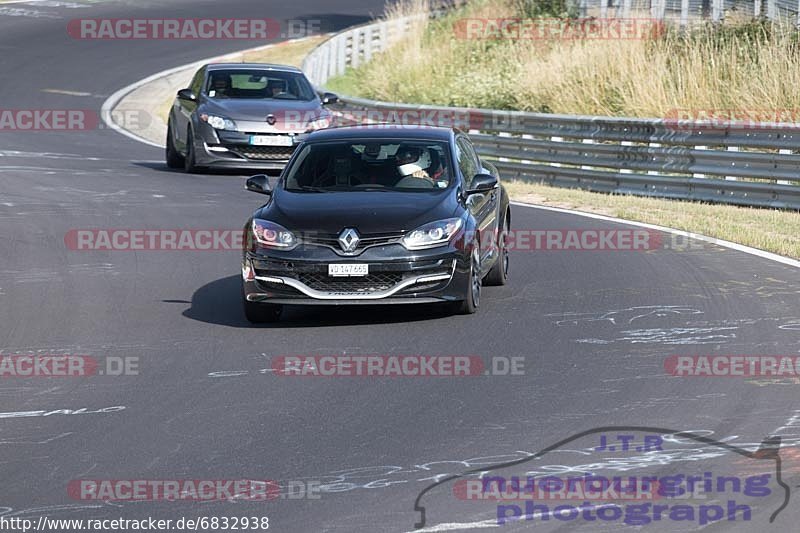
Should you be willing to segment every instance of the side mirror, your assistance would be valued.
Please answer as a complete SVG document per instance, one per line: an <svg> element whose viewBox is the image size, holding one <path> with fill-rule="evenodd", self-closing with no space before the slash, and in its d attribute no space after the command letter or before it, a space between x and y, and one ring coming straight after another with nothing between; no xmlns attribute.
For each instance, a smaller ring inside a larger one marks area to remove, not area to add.
<svg viewBox="0 0 800 533"><path fill-rule="evenodd" d="M196 101L197 97L191 89L183 89L178 91L177 95L178 99L190 101Z"/></svg>
<svg viewBox="0 0 800 533"><path fill-rule="evenodd" d="M333 93L327 92L325 92L322 96L322 105L330 105L338 103L339 99L337 95Z"/></svg>
<svg viewBox="0 0 800 533"><path fill-rule="evenodd" d="M498 178L489 174L479 173L474 176L471 185L472 188L466 191L467 195L483 193L496 189L499 185Z"/></svg>
<svg viewBox="0 0 800 533"><path fill-rule="evenodd" d="M251 176L246 182L246 190L262 194L271 195L272 191L270 187L269 182L268 176L262 174Z"/></svg>

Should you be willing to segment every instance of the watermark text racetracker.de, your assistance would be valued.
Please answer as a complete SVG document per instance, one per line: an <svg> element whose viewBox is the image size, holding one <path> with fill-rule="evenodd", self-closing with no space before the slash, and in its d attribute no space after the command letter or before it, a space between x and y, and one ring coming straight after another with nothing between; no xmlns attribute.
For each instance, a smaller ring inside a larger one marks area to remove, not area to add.
<svg viewBox="0 0 800 533"><path fill-rule="evenodd" d="M485 359L479 356L460 355L283 355L271 358L272 373L279 376L314 377L464 377L488 375L495 376L514 376L525 375L524 357L512 356L496 356Z"/></svg>
<svg viewBox="0 0 800 533"><path fill-rule="evenodd" d="M230 251L243 249L244 235L242 229L151 229L129 228L109 228L105 229L71 229L64 236L65 247L73 251Z"/></svg>
<svg viewBox="0 0 800 533"><path fill-rule="evenodd" d="M608 229L585 228L575 229L512 229L502 233L502 238L508 251L598 251L643 252L665 249L676 251L698 250L703 248L703 242L692 238L690 234L684 235L640 228ZM479 235L481 246L491 248L497 245L497 231L492 239L484 235ZM464 242L471 242L472 235L468 235Z"/></svg>
<svg viewBox="0 0 800 533"><path fill-rule="evenodd" d="M560 40L642 40L655 38L666 32L664 22L653 18L591 18L468 18L457 20L453 27L456 38L474 40L541 40L545 41Z"/></svg>
<svg viewBox="0 0 800 533"><path fill-rule="evenodd" d="M85 355L51 354L9 354L0 354L0 378L67 377L112 376L134 376L139 375L139 357L131 356L121 357L117 356L97 357Z"/></svg>
<svg viewBox="0 0 800 533"><path fill-rule="evenodd" d="M749 377L772 378L800 378L800 356L791 355L741 354L709 354L705 355L671 355L664 360L664 368L669 375L681 377L720 377L743 378Z"/></svg>
<svg viewBox="0 0 800 533"><path fill-rule="evenodd" d="M175 18L168 19L125 18L80 18L69 21L66 32L74 39L83 40L247 40L296 39L321 34L322 19L294 19L283 21L272 18Z"/></svg>
<svg viewBox="0 0 800 533"><path fill-rule="evenodd" d="M664 116L664 123L668 129L682 131L689 131L701 125L705 128L725 130L751 130L800 129L800 109L795 108L674 108L667 111Z"/></svg>
<svg viewBox="0 0 800 533"><path fill-rule="evenodd" d="M8 109L0 108L0 132L81 132L108 128L97 110L85 109ZM116 125L131 131L141 131L146 129L152 124L152 116L147 111L132 109L118 110L111 111L111 118Z"/></svg>

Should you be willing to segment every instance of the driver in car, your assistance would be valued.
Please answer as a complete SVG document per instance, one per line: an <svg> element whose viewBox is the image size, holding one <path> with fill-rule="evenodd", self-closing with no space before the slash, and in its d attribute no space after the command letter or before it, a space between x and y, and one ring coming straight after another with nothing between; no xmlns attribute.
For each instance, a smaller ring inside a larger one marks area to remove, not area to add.
<svg viewBox="0 0 800 533"><path fill-rule="evenodd" d="M421 147L402 146L398 150L395 157L397 165L397 169L402 179L410 177L424 179L431 182L435 186L437 186L437 180L443 175L444 171L437 151Z"/></svg>
<svg viewBox="0 0 800 533"><path fill-rule="evenodd" d="M267 87L269 96L274 97L282 93L286 92L285 82L278 80L269 80Z"/></svg>
<svg viewBox="0 0 800 533"><path fill-rule="evenodd" d="M209 96L214 97L226 97L230 91L232 85L230 76L224 74L213 77L211 91L209 92Z"/></svg>

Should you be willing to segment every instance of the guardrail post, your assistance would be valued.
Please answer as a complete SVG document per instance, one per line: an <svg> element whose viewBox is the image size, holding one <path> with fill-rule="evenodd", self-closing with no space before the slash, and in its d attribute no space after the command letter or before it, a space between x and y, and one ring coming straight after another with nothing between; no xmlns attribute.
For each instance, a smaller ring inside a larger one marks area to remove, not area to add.
<svg viewBox="0 0 800 533"><path fill-rule="evenodd" d="M620 168L620 173L623 174L631 174L633 171L630 169L624 168ZM633 146L633 142L629 141L621 141L621 146Z"/></svg>
<svg viewBox="0 0 800 533"><path fill-rule="evenodd" d="M608 6L609 0L600 0L600 17L601 21L605 21L608 17Z"/></svg>
<svg viewBox="0 0 800 533"><path fill-rule="evenodd" d="M739 147L734 146L731 146L727 147L726 151L731 152L737 152L739 151ZM739 178L735 176L725 176L725 179L729 181L738 181Z"/></svg>
<svg viewBox="0 0 800 533"><path fill-rule="evenodd" d="M649 146L654 148L658 148L662 146L660 143L649 143ZM659 172L657 171L648 171L648 175L659 175Z"/></svg>
<svg viewBox="0 0 800 533"><path fill-rule="evenodd" d="M596 144L596 142L592 139L583 139L582 142L584 144ZM581 169L589 170L593 170L595 167L588 165L583 165L582 164Z"/></svg>
<svg viewBox="0 0 800 533"><path fill-rule="evenodd" d="M693 172L692 177L697 178L704 178L708 177L705 174L701 173L694 173ZM705 150L709 148L706 146L695 146L694 148L697 150Z"/></svg>
<svg viewBox="0 0 800 533"><path fill-rule="evenodd" d="M358 67L361 62L361 51L362 53L361 40L362 32L358 27L352 31L352 38L350 66L354 68Z"/></svg>
<svg viewBox="0 0 800 533"><path fill-rule="evenodd" d="M364 37L364 61L368 62L372 59L373 39L373 31L370 29L368 29L363 33Z"/></svg>
<svg viewBox="0 0 800 533"><path fill-rule="evenodd" d="M337 49L337 54L336 65L334 75L339 75L344 73L347 64L346 61L346 52L347 50L346 35L342 35L338 38Z"/></svg>
<svg viewBox="0 0 800 533"><path fill-rule="evenodd" d="M689 0L681 0L680 29L686 29L688 25L689 15Z"/></svg>
<svg viewBox="0 0 800 533"><path fill-rule="evenodd" d="M762 8L762 0L754 0L754 9L753 14L754 18L758 18L761 16Z"/></svg>
<svg viewBox="0 0 800 533"><path fill-rule="evenodd" d="M335 37L331 41L331 45L329 48L328 63L327 67L326 81L335 75L336 61L338 54L338 49L339 39Z"/></svg>
<svg viewBox="0 0 800 533"><path fill-rule="evenodd" d="M632 0L623 0L623 8L622 12L623 18L627 19L631 17L630 16L632 5Z"/></svg>
<svg viewBox="0 0 800 533"><path fill-rule="evenodd" d="M656 20L663 21L665 17L666 4L666 0L651 0L651 17Z"/></svg>
<svg viewBox="0 0 800 533"><path fill-rule="evenodd" d="M773 21L777 19L777 9L776 0L767 0L767 18Z"/></svg>
<svg viewBox="0 0 800 533"><path fill-rule="evenodd" d="M714 23L718 23L722 20L723 16L723 0L712 0L712 20ZM771 1L775 0L768 0Z"/></svg>
<svg viewBox="0 0 800 533"><path fill-rule="evenodd" d="M779 149L778 153L782 155L790 155L793 153L792 150L788 149ZM777 180L776 184L785 185L790 185L791 183L790 181L786 180ZM799 10L798 16L800 16L800 12Z"/></svg>
<svg viewBox="0 0 800 533"><path fill-rule="evenodd" d="M562 142L564 141L563 137L553 136L549 139L554 142ZM559 163L551 163L551 166L558 167L563 166Z"/></svg>

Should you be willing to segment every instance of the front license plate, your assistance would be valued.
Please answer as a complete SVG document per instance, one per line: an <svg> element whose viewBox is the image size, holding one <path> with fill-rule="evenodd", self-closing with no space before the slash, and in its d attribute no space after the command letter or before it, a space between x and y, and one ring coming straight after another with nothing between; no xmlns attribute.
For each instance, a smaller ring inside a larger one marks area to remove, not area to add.
<svg viewBox="0 0 800 533"><path fill-rule="evenodd" d="M328 264L328 275L334 277L368 276L368 264Z"/></svg>
<svg viewBox="0 0 800 533"><path fill-rule="evenodd" d="M250 144L258 146L293 146L293 137L286 135L252 135L250 138Z"/></svg>

